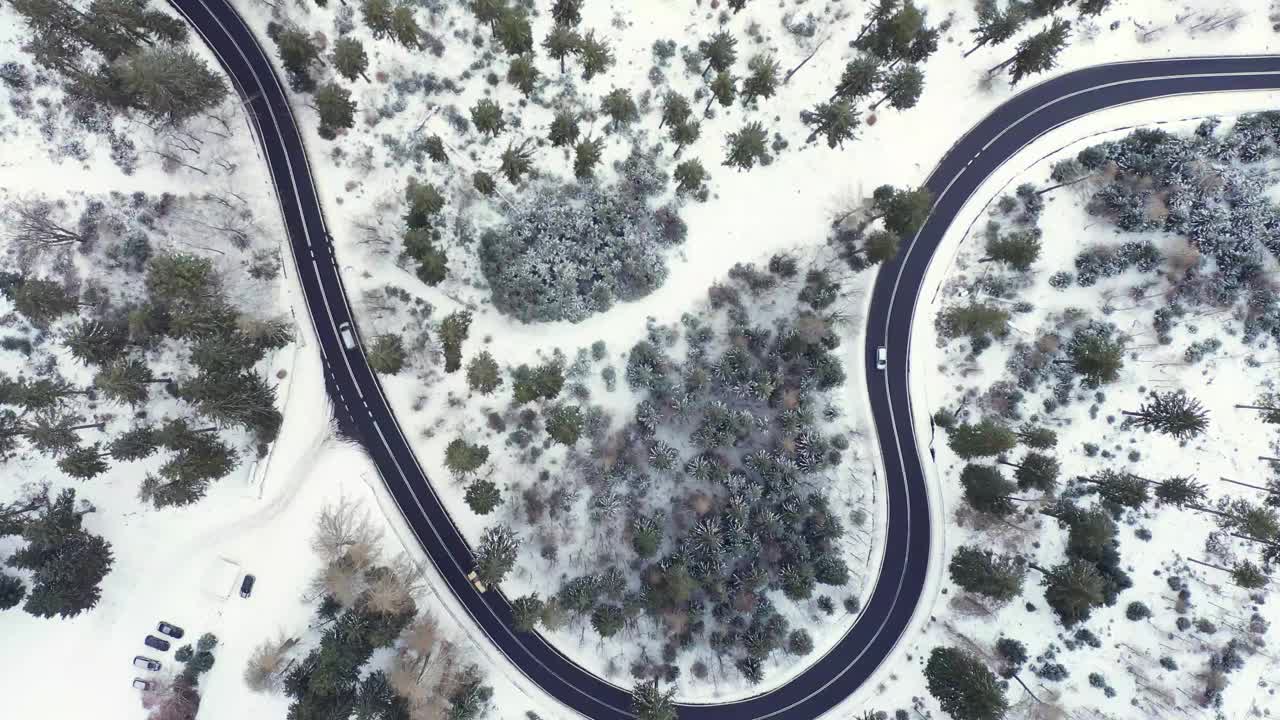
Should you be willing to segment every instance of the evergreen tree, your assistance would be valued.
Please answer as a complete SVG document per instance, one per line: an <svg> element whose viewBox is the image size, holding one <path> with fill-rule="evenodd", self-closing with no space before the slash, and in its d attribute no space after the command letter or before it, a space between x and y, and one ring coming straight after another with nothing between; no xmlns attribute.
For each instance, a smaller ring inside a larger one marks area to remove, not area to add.
<svg viewBox="0 0 1280 720"><path fill-rule="evenodd" d="M555 0L551 12L552 17L556 23L568 26L575 26L581 23L581 11L583 0Z"/></svg>
<svg viewBox="0 0 1280 720"><path fill-rule="evenodd" d="M88 510L77 509L74 489L64 489L55 500L50 500L46 495L39 515L28 519L24 524L21 535L27 543L7 560L9 566L32 571L32 585L23 608L28 612L39 617L73 617L96 606L100 598L100 583L110 570L114 560L110 544L100 537L83 530L82 519Z"/></svg>
<svg viewBox="0 0 1280 720"><path fill-rule="evenodd" d="M512 59L508 69L507 78L508 82L519 89L523 95L527 97L533 94L537 86L537 82L540 77L540 72L534 64L534 57L531 52Z"/></svg>
<svg viewBox="0 0 1280 720"><path fill-rule="evenodd" d="M405 197L409 209L404 218L406 225L410 228L420 228L429 227L433 218L442 211L446 200L431 183L421 183L414 177L410 177L406 186Z"/></svg>
<svg viewBox="0 0 1280 720"><path fill-rule="evenodd" d="M975 547L962 545L958 547L949 564L949 573L952 581L966 591L982 595L1001 602L1008 601L1021 593L1026 570L1024 565L1014 557L1005 555L998 555L989 550L985 550Z"/></svg>
<svg viewBox="0 0 1280 720"><path fill-rule="evenodd" d="M431 228L426 227L408 228L404 235L404 253L417 262L416 276L428 286L436 286L446 278L448 273L447 255L436 246L437 232Z"/></svg>
<svg viewBox="0 0 1280 720"><path fill-rule="evenodd" d="M532 632L536 627L545 605L536 592L530 595L519 597L512 601L513 625L518 632Z"/></svg>
<svg viewBox="0 0 1280 720"><path fill-rule="evenodd" d="M1016 433L1019 441L1030 449L1045 450L1055 447L1057 443L1057 433L1050 429L1032 425L1028 423L1020 427Z"/></svg>
<svg viewBox="0 0 1280 720"><path fill-rule="evenodd" d="M476 171L472 176L473 187L482 195L487 197L493 195L497 189L497 185L492 175L484 171Z"/></svg>
<svg viewBox="0 0 1280 720"><path fill-rule="evenodd" d="M949 434L948 445L961 459L996 456L1011 450L1016 444L1016 437L1010 429L994 420L985 419L976 424L963 423L955 427Z"/></svg>
<svg viewBox="0 0 1280 720"><path fill-rule="evenodd" d="M661 544L663 533L659 518L651 516L636 516L629 524L632 548L639 558L648 558L654 556Z"/></svg>
<svg viewBox="0 0 1280 720"><path fill-rule="evenodd" d="M924 671L929 692L939 703L941 710L957 720L1000 720L1008 713L1009 705L1000 681L976 656L955 647L936 647L931 652Z"/></svg>
<svg viewBox="0 0 1280 720"><path fill-rule="evenodd" d="M559 62L562 75L565 71L565 59L572 55L577 55L581 52L583 39L571 26L556 24L544 40L543 47L551 58Z"/></svg>
<svg viewBox="0 0 1280 720"><path fill-rule="evenodd" d="M103 365L117 358L125 349L129 342L128 327L122 323L112 322L102 322L86 319L79 322L67 333L64 343L73 356L87 365Z"/></svg>
<svg viewBox="0 0 1280 720"><path fill-rule="evenodd" d="M492 26L496 25L502 14L507 8L507 0L471 0L469 4L471 11L479 23Z"/></svg>
<svg viewBox="0 0 1280 720"><path fill-rule="evenodd" d="M356 103L352 100L350 91L334 82L329 82L319 87L315 94L314 98L320 121L320 133L322 137L333 138L339 129L350 129L354 124L354 113L356 109Z"/></svg>
<svg viewBox="0 0 1280 720"><path fill-rule="evenodd" d="M0 610L6 610L16 606L22 601L26 594L26 587L23 581L18 577L0 573Z"/></svg>
<svg viewBox="0 0 1280 720"><path fill-rule="evenodd" d="M996 467L985 465L967 464L961 474L961 483L964 489L964 497L967 503L977 511L991 514L1001 517L1014 513L1014 506L1010 496L1017 488L1012 482L1004 478Z"/></svg>
<svg viewBox="0 0 1280 720"><path fill-rule="evenodd" d="M1097 486L1100 495L1103 499L1124 507L1135 509L1141 508L1149 498L1148 486L1146 482L1129 473L1119 472L1109 469L1104 469L1093 476L1090 481Z"/></svg>
<svg viewBox="0 0 1280 720"><path fill-rule="evenodd" d="M727 71L721 71L716 74L709 85L710 93L707 104L704 108L703 114L706 115L712 103L717 102L724 107L730 107L733 103L737 95L736 78Z"/></svg>
<svg viewBox="0 0 1280 720"><path fill-rule="evenodd" d="M74 448L68 451L66 455L58 461L58 467L69 476L78 480L89 480L107 471L110 467L105 460L106 454L102 452L100 446L96 443L90 446Z"/></svg>
<svg viewBox="0 0 1280 720"><path fill-rule="evenodd" d="M194 404L199 412L216 422L239 425L255 433L259 442L268 443L273 441L278 433L282 418L275 406L276 388L255 371L235 373L217 374L204 373L180 385L178 389L179 397Z"/></svg>
<svg viewBox="0 0 1280 720"><path fill-rule="evenodd" d="M156 452L160 442L157 432L151 425L139 425L115 437L108 446L111 456L118 461L133 461L147 458Z"/></svg>
<svg viewBox="0 0 1280 720"><path fill-rule="evenodd" d="M737 131L730 133L727 139L728 146L724 165L735 167L741 170L748 170L754 167L757 162L767 164L770 160L767 150L767 134L760 122L752 122L745 125Z"/></svg>
<svg viewBox="0 0 1280 720"><path fill-rule="evenodd" d="M93 384L107 399L136 406L145 403L149 397L148 384L156 382L146 363L137 359L121 359L113 362L95 374Z"/></svg>
<svg viewBox="0 0 1280 720"><path fill-rule="evenodd" d="M686 120L678 124L670 126L669 131L669 136L671 140L676 146L675 156L679 156L685 146L697 141L700 135L700 122L693 120Z"/></svg>
<svg viewBox="0 0 1280 720"><path fill-rule="evenodd" d="M531 26L527 15L523 10L508 8L501 12L493 31L495 37L508 55L517 56L533 52L534 43Z"/></svg>
<svg viewBox="0 0 1280 720"><path fill-rule="evenodd" d="M79 445L79 438L76 433L77 428L72 417L52 410L46 410L35 414L33 418L24 423L22 432L35 449L55 457L59 457Z"/></svg>
<svg viewBox="0 0 1280 720"><path fill-rule="evenodd" d="M414 9L411 5L402 2L393 9L391 16L391 22L390 35L397 43L409 49L419 49L421 45L421 38L422 32L416 20Z"/></svg>
<svg viewBox="0 0 1280 720"><path fill-rule="evenodd" d="M367 359L370 367L376 372L384 374L396 374L400 372L408 358L400 335L385 333L375 337L367 352Z"/></svg>
<svg viewBox="0 0 1280 720"><path fill-rule="evenodd" d="M1251 590L1261 589L1269 583L1269 579L1263 570L1249 560L1245 560L1235 564L1232 568L1230 574L1234 583L1241 587Z"/></svg>
<svg viewBox="0 0 1280 720"><path fill-rule="evenodd" d="M382 39L389 36L392 32L392 20L393 8L391 0L361 0L361 12L363 21L375 39Z"/></svg>
<svg viewBox="0 0 1280 720"><path fill-rule="evenodd" d="M898 110L910 109L916 105L922 91L924 75L915 65L903 65L889 71L883 77L879 89L884 95L870 107L874 111L883 103L888 102L891 107Z"/></svg>
<svg viewBox="0 0 1280 720"><path fill-rule="evenodd" d="M707 63L702 72L703 78L712 70L719 72L728 71L736 61L737 53L736 46L738 41L726 30L722 30L713 34L710 38L699 42L698 50L703 60Z"/></svg>
<svg viewBox="0 0 1280 720"><path fill-rule="evenodd" d="M369 83L369 79L365 73L368 66L368 58L361 41L349 36L339 38L335 41L332 59L336 72L349 81L353 81L358 77L362 78Z"/></svg>
<svg viewBox="0 0 1280 720"><path fill-rule="evenodd" d="M1016 467L1015 476L1018 488L1022 490L1036 490L1046 493L1050 493L1055 489L1060 471L1060 464L1054 456L1033 451L1027 453Z"/></svg>
<svg viewBox="0 0 1280 720"><path fill-rule="evenodd" d="M1208 413L1198 401L1180 390L1167 392L1153 392L1150 401L1141 405L1138 411L1122 411L1124 415L1135 418L1135 424L1140 428L1154 430L1183 441L1202 435L1208 426Z"/></svg>
<svg viewBox="0 0 1280 720"><path fill-rule="evenodd" d="M512 530L503 524L485 529L475 554L477 575L483 582L491 586L500 584L507 574L514 566L518 551L518 541Z"/></svg>
<svg viewBox="0 0 1280 720"><path fill-rule="evenodd" d="M316 82L311 75L312 66L321 63L321 51L319 45L305 32L295 26L281 26L273 24L268 29L268 34L277 45L277 52L289 78L291 87L298 91L310 91L315 88Z"/></svg>
<svg viewBox="0 0 1280 720"><path fill-rule="evenodd" d="M581 434L584 424L584 419L579 408L575 406L559 405L549 411L546 418L546 429L549 436L554 440L564 445L571 446L577 442Z"/></svg>
<svg viewBox="0 0 1280 720"><path fill-rule="evenodd" d="M596 38L594 31L588 31L581 39L578 48L578 53L583 70L582 77L583 81L589 81L598 74L604 72L615 63L614 53L604 41Z"/></svg>
<svg viewBox="0 0 1280 720"><path fill-rule="evenodd" d="M812 111L802 111L800 120L812 130L806 142L814 142L819 135L825 135L829 148L842 147L844 141L854 139L854 135L861 122L857 111L847 99L818 104Z"/></svg>
<svg viewBox="0 0 1280 720"><path fill-rule="evenodd" d="M448 158L442 140L439 135L433 134L427 138L423 145L428 156L433 162L447 164Z"/></svg>
<svg viewBox="0 0 1280 720"><path fill-rule="evenodd" d="M1161 481L1156 485L1155 496L1160 502L1170 504L1180 508L1190 505L1203 503L1207 495L1206 486L1196 481L1191 476L1174 476Z"/></svg>
<svg viewBox="0 0 1280 720"><path fill-rule="evenodd" d="M499 488L490 480L477 478L467 486L464 497L471 510L479 515L487 515L503 502Z"/></svg>
<svg viewBox="0 0 1280 720"><path fill-rule="evenodd" d="M1088 619L1092 608L1104 604L1106 598L1105 589L1105 581L1093 564L1083 560L1072 559L1048 571L1035 565L1030 566L1045 574L1042 583L1045 587L1045 598L1067 628L1081 621Z"/></svg>
<svg viewBox="0 0 1280 720"><path fill-rule="evenodd" d="M462 343L467 339L472 318L469 311L456 311L448 316L442 321L439 333L443 347L445 359L445 371L450 374L461 368L461 353Z"/></svg>
<svg viewBox="0 0 1280 720"><path fill-rule="evenodd" d="M625 619L621 607L611 604L601 604L594 609L591 615L591 626L603 638L607 638L612 636L622 629Z"/></svg>
<svg viewBox="0 0 1280 720"><path fill-rule="evenodd" d="M447 445L445 456L445 466L456 475L465 476L475 471L487 461L489 456L489 449L482 445L471 445L461 438L456 438Z"/></svg>
<svg viewBox="0 0 1280 720"><path fill-rule="evenodd" d="M601 160L604 146L603 138L595 138L587 137L580 141L574 148L574 175L580 180L585 180L594 177L595 169Z"/></svg>
<svg viewBox="0 0 1280 720"><path fill-rule="evenodd" d="M1081 17L1095 16L1099 15L1109 7L1112 0L1080 0L1077 4L1077 9Z"/></svg>
<svg viewBox="0 0 1280 720"><path fill-rule="evenodd" d="M813 649L813 641L811 636L805 629L796 629L788 636L787 652L792 655L797 656L804 656L810 654Z"/></svg>
<svg viewBox="0 0 1280 720"><path fill-rule="evenodd" d="M530 147L532 140L527 138L518 147L510 143L501 156L500 170L509 182L515 185L519 183L524 175L532 170L532 155L533 151Z"/></svg>
<svg viewBox="0 0 1280 720"><path fill-rule="evenodd" d="M975 37L976 44L963 55L967 57L985 45L1002 43L1013 37L1021 28L1028 18L1026 5L1019 0L1011 0L1002 12L998 0L976 0L977 26L970 31Z"/></svg>
<svg viewBox="0 0 1280 720"><path fill-rule="evenodd" d="M650 681L639 681L633 689L631 710L637 720L677 720L678 716L674 698L675 694L675 687L669 688L665 691L659 690L657 678Z"/></svg>
<svg viewBox="0 0 1280 720"><path fill-rule="evenodd" d="M550 362L534 368L523 365L511 371L511 392L518 406L539 399L554 400L564 386L564 372L558 363Z"/></svg>
<svg viewBox="0 0 1280 720"><path fill-rule="evenodd" d="M683 194L696 194L703 190L707 172L699 160L695 158L681 162L673 172L673 177L676 182L677 192Z"/></svg>
<svg viewBox="0 0 1280 720"><path fill-rule="evenodd" d="M1076 0L1029 0L1028 12L1032 18L1042 18L1053 14Z"/></svg>
<svg viewBox="0 0 1280 720"><path fill-rule="evenodd" d="M472 107L470 111L471 119L478 132L494 137L505 129L506 125L501 108L492 100L488 98L483 98Z"/></svg>
<svg viewBox="0 0 1280 720"><path fill-rule="evenodd" d="M660 126L677 126L683 124L690 118L692 111L688 98L674 91L669 91L663 95L661 103L661 119Z"/></svg>
<svg viewBox="0 0 1280 720"><path fill-rule="evenodd" d="M773 97L776 92L778 81L779 64L772 55L758 54L751 57L748 63L748 74L743 80L741 97L744 105L754 105L760 98L767 99Z"/></svg>
<svg viewBox="0 0 1280 720"><path fill-rule="evenodd" d="M986 256L982 261L995 261L1003 263L1016 271L1027 272L1039 257L1041 250L1041 232L1037 227L1029 230L1000 235L994 232L988 236L986 246Z"/></svg>
<svg viewBox="0 0 1280 720"><path fill-rule="evenodd" d="M554 147L558 147L574 145L577 141L580 133L578 121L575 112L565 109L557 111L550 126L548 138Z"/></svg>
<svg viewBox="0 0 1280 720"><path fill-rule="evenodd" d="M989 76L1010 68L1011 84L1016 84L1022 79L1029 75L1047 71L1055 67L1057 56L1066 45L1071 25L1068 20L1054 19L1049 27L1023 40L1019 45L1014 55L989 70Z"/></svg>
<svg viewBox="0 0 1280 720"><path fill-rule="evenodd" d="M830 100L842 99L853 102L871 94L880 83L882 71L878 60L870 56L861 54L847 63L835 90Z"/></svg>
<svg viewBox="0 0 1280 720"><path fill-rule="evenodd" d="M53 281L35 278L24 278L11 292L15 310L37 327L46 327L53 321L68 313L73 312L77 306L77 300L60 285Z"/></svg>
<svg viewBox="0 0 1280 720"><path fill-rule="evenodd" d="M1113 326L1092 322L1087 326L1077 331L1069 342L1067 348L1068 358L1065 362L1071 365L1074 371L1084 377L1084 384L1090 388L1116 381L1123 366L1124 345L1120 338L1115 337Z"/></svg>
<svg viewBox="0 0 1280 720"><path fill-rule="evenodd" d="M468 364L467 369L467 379L469 387L482 395L489 395L504 383L497 363L488 350L484 350L474 356Z"/></svg>
<svg viewBox="0 0 1280 720"><path fill-rule="evenodd" d="M875 218L882 219L886 229L897 234L904 239L913 237L926 220L932 208L933 200L932 193L925 187L899 190L887 185L877 187L873 194L872 210Z"/></svg>
<svg viewBox="0 0 1280 720"><path fill-rule="evenodd" d="M635 102L632 98L630 92L624 88L615 88L602 99L601 112L610 118L610 128L616 131L625 127L636 121L640 115Z"/></svg>
<svg viewBox="0 0 1280 720"><path fill-rule="evenodd" d="M141 48L116 60L112 68L115 80L130 99L130 104L151 118L162 122L180 125L189 119L218 105L226 95L226 87L220 75L212 71L203 60L189 50L174 46L156 46Z"/></svg>

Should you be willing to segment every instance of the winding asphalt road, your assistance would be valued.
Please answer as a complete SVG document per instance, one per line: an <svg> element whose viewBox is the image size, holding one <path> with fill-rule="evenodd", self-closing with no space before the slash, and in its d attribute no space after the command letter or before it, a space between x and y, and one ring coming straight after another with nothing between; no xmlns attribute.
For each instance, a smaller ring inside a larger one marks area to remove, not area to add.
<svg viewBox="0 0 1280 720"><path fill-rule="evenodd" d="M1177 58L1097 66L1065 74L1030 88L1001 105L955 143L926 181L937 199L933 212L913 242L878 272L868 316L866 362L873 369L877 346L886 346L890 360L887 372L868 372L867 383L886 474L887 538L880 575L858 621L834 648L792 681L768 693L731 703L680 706L681 720L813 719L828 712L861 686L889 656L908 627L927 580L930 565L931 519L925 474L913 424L907 362L915 310L929 264L952 219L989 174L1039 135L1087 113L1139 100L1179 94L1280 88L1280 58L1267 57ZM449 586L476 624L529 680L586 718L629 719L629 692L582 669L537 635L512 631L510 606L498 590L478 594L464 578L473 556L418 463L363 352L344 350L336 327L353 320L304 145L284 89L262 47L227 0L170 0L216 54L245 103L271 173L300 280L326 368L326 382L341 430L364 444L409 525Z"/></svg>

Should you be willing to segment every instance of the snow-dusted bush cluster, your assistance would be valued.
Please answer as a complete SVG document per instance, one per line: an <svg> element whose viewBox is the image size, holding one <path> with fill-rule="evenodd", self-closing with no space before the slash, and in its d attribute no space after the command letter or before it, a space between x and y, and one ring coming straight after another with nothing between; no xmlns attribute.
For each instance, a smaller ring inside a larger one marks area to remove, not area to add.
<svg viewBox="0 0 1280 720"><path fill-rule="evenodd" d="M1089 147L1076 158L1083 170L1106 180L1090 197L1088 212L1110 219L1121 230L1133 232L1160 230L1180 234L1205 258L1187 268L1182 295L1202 295L1207 302L1233 303L1243 290L1255 286L1263 271L1263 249L1280 255L1280 209L1267 197L1268 171L1263 162L1277 155L1276 137L1280 130L1280 113L1270 112L1242 117L1228 132L1217 134L1218 120L1206 120L1191 137L1176 136L1159 129L1139 129L1120 140ZM1118 251L1099 256L1086 253L1077 260L1078 281L1085 286L1101 275L1117 274L1133 263L1141 270L1154 269L1159 261L1154 249L1128 243Z"/></svg>
<svg viewBox="0 0 1280 720"><path fill-rule="evenodd" d="M669 272L662 252L663 245L683 240L682 224L669 208L654 213L646 201L661 186L636 178L611 188L592 183L568 185L544 185L521 196L502 227L486 232L481 239L480 258L482 271L490 284L494 305L499 309L526 322L565 320L577 322L611 307L615 301L640 299L660 286Z"/></svg>
<svg viewBox="0 0 1280 720"><path fill-rule="evenodd" d="M784 599L801 604L814 598L824 614L859 606L855 596L832 599L851 579L842 548L844 521L832 507L827 490L849 447L848 438L829 426L838 416L831 393L846 381L836 350L840 344L835 314L828 309L839 288L820 270L798 283L795 261L779 258L764 272L743 265L732 273L730 283L713 288L710 316L685 315L682 329L655 327L629 354L624 377L641 398L631 421L619 432L595 435L589 455L571 455L569 466L590 488L593 519L616 530L634 552L630 574L615 566L569 579L552 599L522 598L515 603L526 624L557 628L569 618L587 618L600 636L608 638L645 615L660 623L667 639L662 662L632 668L638 678L656 674L675 680L679 652L702 646L731 661L750 683L761 682L765 660L776 650L806 648L806 637L788 638L789 624L776 605ZM781 298L781 316L765 321L756 312L772 298ZM684 345L684 361L672 358L669 348Z"/></svg>

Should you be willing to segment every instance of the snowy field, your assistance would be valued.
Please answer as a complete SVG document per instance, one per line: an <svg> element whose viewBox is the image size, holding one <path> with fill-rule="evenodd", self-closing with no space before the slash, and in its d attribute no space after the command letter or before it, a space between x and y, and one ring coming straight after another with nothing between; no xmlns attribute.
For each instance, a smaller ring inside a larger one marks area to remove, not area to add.
<svg viewBox="0 0 1280 720"><path fill-rule="evenodd" d="M485 294L460 278L430 289L367 241L370 226L394 235L407 168L388 165L379 137L444 126L438 108L415 105L373 125L367 115L336 144L318 137L307 97L296 100L346 275L365 336L422 321L399 314L376 318L358 299L390 282L431 303L435 321L460 307L475 309L468 348L489 347L504 364L535 363L558 347L569 355L604 340L614 361L644 335L647 319L668 325L704 300L707 287L740 261L764 262L774 252L823 244L832 217L881 183L918 184L952 141L1012 92L1003 81L983 83L985 69L1006 58L1012 43L958 58L969 47L970 5L958 1L928 3L931 21L951 20L938 53L925 65L926 87L918 107L905 112L882 110L843 151L802 144L798 110L825 99L849 52L842 38L860 25L864 3L753 3L730 24L744 33L754 21L785 69L793 66L829 36L808 65L763 108L769 127L792 141L771 165L742 174L719 166L724 132L739 123L738 108L726 110L685 153L706 158L712 174L712 199L684 206L690 239L671 255L671 275L653 295L578 323L519 324L481 304ZM22 660L7 662L0 686L15 717L143 717L128 661L160 618L186 627L188 639L213 631L220 639L215 668L203 679L201 718L279 717L286 699L250 693L240 677L254 644L278 632L303 634L313 609L301 596L318 564L308 546L315 515L326 503L353 496L387 514L388 537L412 544L366 460L328 438L328 407L306 320L298 316L300 341L270 359L269 374L286 373L279 390L286 423L267 464L245 463L190 509L157 511L136 504L137 469L121 467L76 488L100 507L85 523L113 543L116 559L98 608L70 621L39 620L16 610L0 614L0 635L6 648L24 648ZM1141 598L1167 620L1169 563L1192 581L1198 599L1220 593L1234 603L1237 595L1204 567L1188 573L1177 557L1201 559L1208 519L1161 509L1140 520L1161 552L1125 554L1136 584L1116 607L1096 613L1095 627L1110 627L1103 649L1072 665L1072 678L1056 687L1085 718L1092 706L1117 717L1159 717L1159 708L1122 706L1085 682L1089 672L1103 671L1122 699L1132 697L1140 680L1160 677L1147 658L1173 654L1184 670L1195 668L1200 648L1185 643L1159 650L1153 628L1124 620L1124 604ZM7 193L206 192L233 186L248 197L263 235L279 243L281 231L266 177L242 116L222 156L237 168L233 180L209 166L211 176L145 159L131 176L119 173L105 146L89 144L85 159L55 158L34 127L15 124L4 107L0 185ZM1078 31L1057 72L1105 61L1192 54L1269 53L1277 40L1263 4L1118 0L1104 16ZM1049 613L1024 614L1016 602L993 619L953 605L944 579L917 613L921 627L907 638L875 687L866 687L832 716L844 717L866 708L906 708L926 693L918 669L930 647L964 636L988 645L1000 629L1028 638L1055 636ZM1164 371L1163 382L1186 388L1209 406L1216 436L1232 444L1195 451L1200 474L1245 478L1260 474L1256 455L1272 454L1271 435L1231 405L1252 400L1266 369L1242 371L1239 347L1227 346L1206 364ZM975 219L1008 182L1047 183L1043 158L1089 135L1137 124L1274 107L1275 96L1260 94L1141 104L1072 123L1007 164L965 211ZM706 6L663 0L638 13L630 3L588 2L586 22L614 40L618 63L596 86L645 87L654 39L689 41L711 27ZM387 383L403 426L413 428L424 467L444 489L454 516L472 541L483 527L441 465L443 444L479 415L434 414L450 395L466 396L460 376L443 377L428 361ZM921 305L915 341L921 429L937 406L954 405L960 384L986 385L1000 363L993 349L962 378L934 370L961 371L958 359L933 350L933 305ZM467 67L474 59L463 46L441 60L370 39L372 85L357 87L361 109L382 106L387 84L410 68ZM497 717L565 717L490 649L472 641L469 652L487 662ZM1041 222L1047 236L1044 267L1069 265L1079 236L1062 230L1086 226L1077 198L1064 190L1053 197ZM1239 718L1273 700L1264 677L1271 661L1255 657L1232 679L1224 715ZM30 482L72 485L47 460L15 459L5 464L0 501ZM953 521L959 492L946 480L958 465L939 441L939 488L948 549L972 536ZM259 577L252 599L211 596L209 577L224 559ZM817 11L821 5L847 14L805 41L778 31L784 10ZM952 234L958 255L939 254L930 289L976 267L961 222ZM867 438L857 351L846 358L849 427ZM493 165L503 144L451 149L461 160L451 185L467 186L472 169ZM606 674L611 655L578 632L563 632L556 640L583 662ZM328 33L338 7L279 7L296 21ZM732 697L752 692L735 678L720 685L681 687L689 698ZM10 9L0 7L0 61L16 55ZM1108 390L1108 408L1137 405L1137 381ZM533 557L512 580L508 595L533 587L541 568ZM59 693L48 685L52 665L79 678L77 693ZM846 286L855 321L871 276L868 272ZM1060 430L1064 445L1078 447L1090 425L1083 418ZM246 0L239 7L262 32L272 8ZM296 290L286 278L272 302L282 314L296 303ZM618 393L592 393L628 415L630 399L622 382ZM803 668L794 662L769 674L764 690ZM550 118L543 108L530 107L522 123L541 128ZM1239 20L1206 32L1205 16L1231 17L1239 8ZM1173 458L1171 448L1153 441L1143 458ZM436 598L431 609L448 624L452 599ZM1075 291L1052 300L1085 304L1089 298ZM1056 538L1039 550L1043 558L1061 550ZM861 348L856 325L842 347ZM517 102L511 87L496 90L503 102ZM1041 605L1040 591L1029 581L1026 596ZM1125 525L1122 541L1128 548L1139 542ZM858 456L869 467L874 453L864 444ZM839 634L827 630L816 639L831 643ZM1033 330L1038 315L1019 319ZM1204 600L1203 615L1220 617ZM458 98L463 109L479 95ZM1128 662L1142 677L1121 671Z"/></svg>

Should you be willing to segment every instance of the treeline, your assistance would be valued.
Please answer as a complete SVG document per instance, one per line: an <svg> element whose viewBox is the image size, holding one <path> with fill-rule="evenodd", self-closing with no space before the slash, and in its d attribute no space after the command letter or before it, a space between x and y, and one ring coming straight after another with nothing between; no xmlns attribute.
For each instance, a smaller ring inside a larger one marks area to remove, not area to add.
<svg viewBox="0 0 1280 720"><path fill-rule="evenodd" d="M89 115L100 105L122 111L137 111L153 121L180 124L220 103L226 93L225 82L205 62L187 48L188 32L184 22L142 0L93 0L87 3L64 0L10 0L8 4L24 19L28 28L26 48L36 63L60 76L72 101L82 104Z"/></svg>

